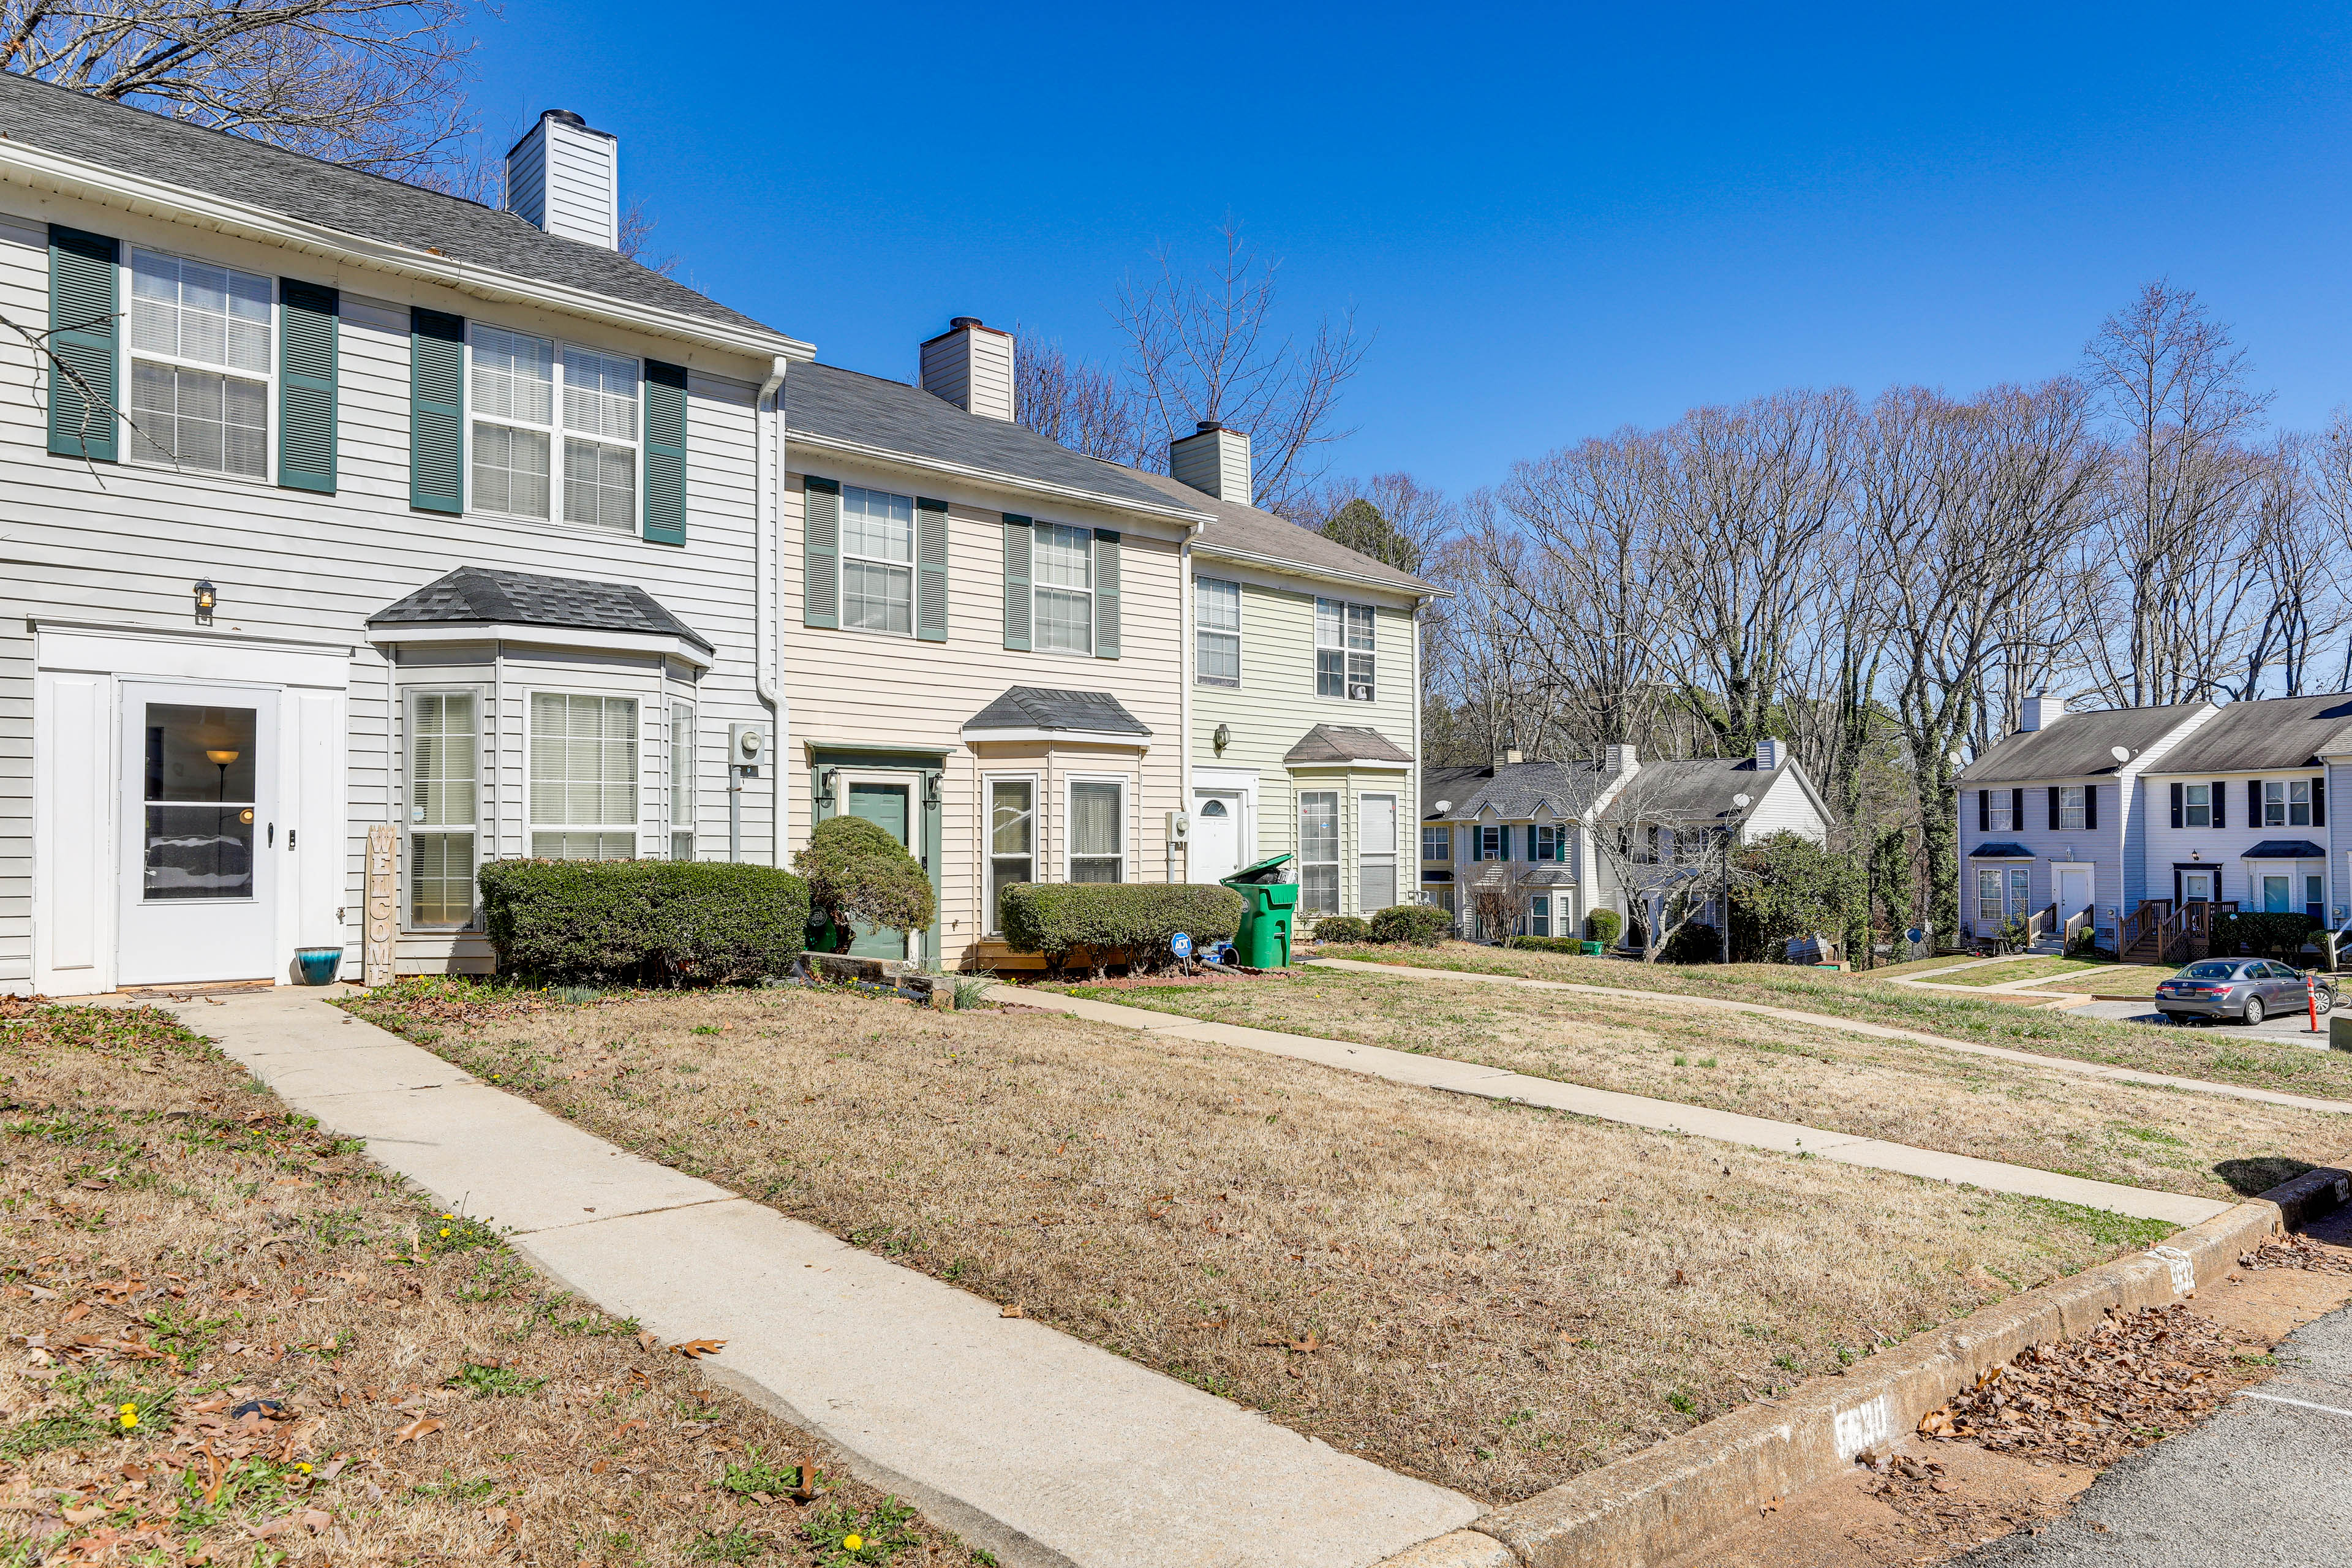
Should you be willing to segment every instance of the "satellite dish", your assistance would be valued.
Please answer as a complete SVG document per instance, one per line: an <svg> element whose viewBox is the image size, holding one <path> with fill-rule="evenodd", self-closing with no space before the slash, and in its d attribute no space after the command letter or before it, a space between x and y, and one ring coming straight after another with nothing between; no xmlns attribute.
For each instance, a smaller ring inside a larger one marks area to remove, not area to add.
<svg viewBox="0 0 2352 1568"><path fill-rule="evenodd" d="M1948 753L1948 761L1955 766L1962 765L1964 760L1960 752L1956 750Z"/></svg>
<svg viewBox="0 0 2352 1568"><path fill-rule="evenodd" d="M2129 749L2119 744L2111 748L2111 755L2118 763L2128 762L2131 754Z"/></svg>
<svg viewBox="0 0 2352 1568"><path fill-rule="evenodd" d="M1751 797L1744 793L1733 796L1733 804L1737 809L1745 810L1751 803Z"/></svg>
<svg viewBox="0 0 2352 1568"><path fill-rule="evenodd" d="M1440 800L1434 803L1434 810L1441 815L1450 812L1454 804L1449 800Z"/></svg>

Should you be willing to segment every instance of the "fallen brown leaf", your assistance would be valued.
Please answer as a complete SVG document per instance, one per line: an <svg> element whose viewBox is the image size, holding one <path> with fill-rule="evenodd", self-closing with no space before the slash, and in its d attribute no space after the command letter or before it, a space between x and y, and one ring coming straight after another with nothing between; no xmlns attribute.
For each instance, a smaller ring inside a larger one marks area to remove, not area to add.
<svg viewBox="0 0 2352 1568"><path fill-rule="evenodd" d="M1024 1317L1024 1310L1019 1305L1007 1305L1002 1308L1000 1314L1001 1318L1018 1319Z"/></svg>
<svg viewBox="0 0 2352 1568"><path fill-rule="evenodd" d="M419 1415L399 1430L394 1436L394 1443L414 1441L443 1428L444 1424L440 1419Z"/></svg>
<svg viewBox="0 0 2352 1568"><path fill-rule="evenodd" d="M674 1352L691 1359L698 1359L716 1353L723 1348L727 1342L709 1339L698 1339L670 1347Z"/></svg>

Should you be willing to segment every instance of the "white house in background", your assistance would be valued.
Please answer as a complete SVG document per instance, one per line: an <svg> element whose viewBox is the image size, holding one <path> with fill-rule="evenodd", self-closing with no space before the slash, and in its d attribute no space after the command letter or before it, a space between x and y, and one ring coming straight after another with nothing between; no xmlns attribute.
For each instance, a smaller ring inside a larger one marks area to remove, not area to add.
<svg viewBox="0 0 2352 1568"><path fill-rule="evenodd" d="M488 967L472 897L474 868L497 855L778 857L773 770L730 797L729 726L774 726L772 558L777 384L807 346L619 256L616 143L560 110L545 115L509 156L517 214L492 209L6 74L0 76L0 300L15 321L47 329L68 377L20 342L0 363L0 475L12 555L0 640L8 763L0 780L0 985L61 995L140 984L287 978L298 946L361 947L369 829L396 832L397 905L368 914L407 972Z"/></svg>
<svg viewBox="0 0 2352 1568"><path fill-rule="evenodd" d="M1507 759L1485 768L1433 768L1423 775L1423 869L1424 897L1455 912L1459 928L1477 936L1469 892L1479 881L1514 875L1526 893L1524 934L1579 936L1588 913L1602 907L1656 924L1664 894L1649 894L1644 910L1633 910L1607 857L1595 851L1595 835L1622 830L1629 817L1660 827L1658 853L1672 855L1675 832L1726 832L1743 846L1784 830L1821 842L1827 835L1832 815L1802 769L1778 740L1765 740L1750 757L1642 762L1632 745L1606 747L1597 767ZM1720 926L1720 896L1708 894L1701 921Z"/></svg>

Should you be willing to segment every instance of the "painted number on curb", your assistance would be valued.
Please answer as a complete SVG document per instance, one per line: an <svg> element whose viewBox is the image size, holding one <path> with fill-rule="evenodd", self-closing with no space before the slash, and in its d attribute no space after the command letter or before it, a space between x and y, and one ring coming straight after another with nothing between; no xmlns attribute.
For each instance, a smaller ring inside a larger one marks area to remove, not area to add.
<svg viewBox="0 0 2352 1568"><path fill-rule="evenodd" d="M2192 1295L2197 1288L2194 1264L2189 1254L2175 1247L2160 1245L2149 1248L2149 1255L2164 1261L2168 1266L2174 1292L2178 1295Z"/></svg>
<svg viewBox="0 0 2352 1568"><path fill-rule="evenodd" d="M1864 1450L1893 1437L1892 1407L1888 1396L1883 1394L1855 1407L1833 1413L1833 1439L1839 1460L1849 1460Z"/></svg>

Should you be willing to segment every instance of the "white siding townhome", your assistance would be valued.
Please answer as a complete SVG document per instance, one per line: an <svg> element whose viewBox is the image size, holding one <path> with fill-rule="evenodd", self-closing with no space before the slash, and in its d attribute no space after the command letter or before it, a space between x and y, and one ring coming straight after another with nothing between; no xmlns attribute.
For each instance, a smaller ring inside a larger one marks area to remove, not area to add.
<svg viewBox="0 0 2352 1568"><path fill-rule="evenodd" d="M729 726L776 723L771 563L779 381L808 348L616 254L617 149L574 116L551 112L509 155L519 216L6 75L0 75L0 315L50 344L53 361L12 332L0 351L0 473L11 561L0 635L0 984L59 995L142 984L290 978L297 948L342 949L355 975L363 948L404 972L490 967L474 899L474 870L493 857L780 856L772 778L743 780L730 827ZM369 876L371 833L393 846Z"/></svg>

